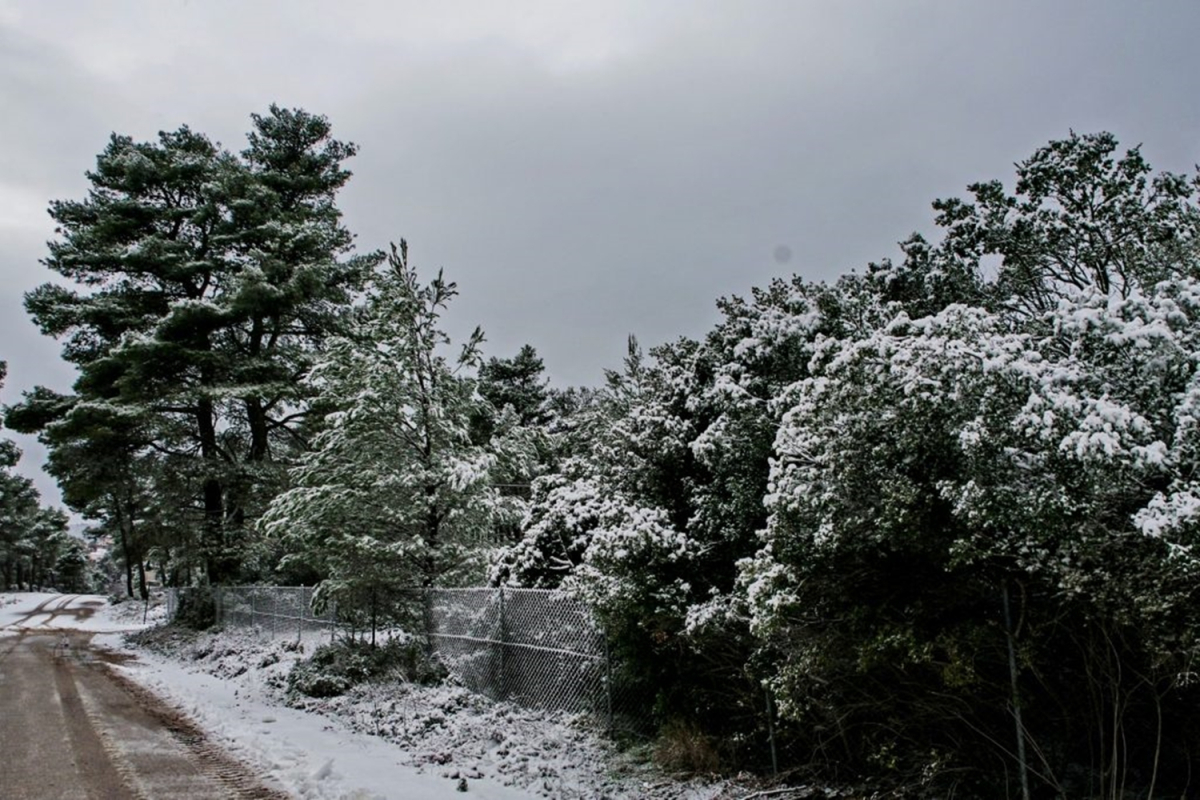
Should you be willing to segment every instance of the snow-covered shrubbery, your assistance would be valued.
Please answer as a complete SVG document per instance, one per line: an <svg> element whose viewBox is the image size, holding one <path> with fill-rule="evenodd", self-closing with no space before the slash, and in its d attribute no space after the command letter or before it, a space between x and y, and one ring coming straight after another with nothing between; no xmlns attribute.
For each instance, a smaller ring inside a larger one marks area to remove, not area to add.
<svg viewBox="0 0 1200 800"><path fill-rule="evenodd" d="M350 335L332 340L308 379L325 401L321 431L264 517L264 527L364 629L403 613L401 588L481 577L480 555L513 531L515 513L525 506L519 541L508 540L491 562L492 581L572 591L598 612L608 635L616 690L664 732L663 750L718 769L771 766L854 775L929 792L981 794L1028 778L1050 795L1182 792L1200 732L1196 727L1200 553L1200 216L1194 180L1151 172L1136 149L1120 155L1112 136L1070 136L1022 162L1012 194L996 181L971 186L972 199L935 202L942 239L907 238L900 263L884 261L829 285L781 280L718 304L722 319L701 341L680 340L643 352L632 338L625 363L597 393L560 394L551 414L537 392L490 392L505 408L490 407L478 387L509 368L462 376L481 364L475 335L457 360L447 358L438 315L456 289L440 278L420 286L401 247L377 277ZM330 703L349 703L367 666L331 655L307 682Z"/></svg>
<svg viewBox="0 0 1200 800"><path fill-rule="evenodd" d="M447 677L444 668L428 658L422 645L413 639L390 638L378 645L355 639L347 639L319 646L309 658L296 662L287 678L288 693L316 698L327 698L343 694L355 685L369 681L390 680L424 684L437 682Z"/></svg>
<svg viewBox="0 0 1200 800"><path fill-rule="evenodd" d="M449 682L423 684L406 680L393 668L395 658L378 658L386 665L371 678L353 683L334 697L311 697L291 690L292 679L310 651L314 661L325 659L326 648L290 639L267 639L250 632L234 630L195 632L168 625L131 636L131 642L233 684L242 700L248 704L277 703L323 717L327 727L370 734L395 744L394 761L441 778L493 781L546 800L715 800L751 794L756 784L712 778L680 780L663 773L650 764L641 751L620 752L588 717L525 709L506 703L497 703ZM356 677L373 670L369 644L346 647L339 659L352 652ZM406 646L398 640L394 651L402 655Z"/></svg>
<svg viewBox="0 0 1200 800"><path fill-rule="evenodd" d="M724 318L704 340L657 347L646 360L636 348L580 422L575 457L535 486L524 537L499 559L496 579L573 588L603 612L630 681L650 696L660 724L715 735L726 763L761 763L773 707L780 716L776 740L790 762L853 771L941 792L944 779L975 793L1024 776L1062 795L1184 786L1189 753L1200 741L1192 721L1200 698L1193 676L1200 568L1200 447L1196 442L1200 372L1200 219L1195 180L1151 172L1136 149L1120 155L1105 133L1053 142L1021 165L1012 195L998 181L973 185L973 201L938 200L939 243L914 236L902 244L903 263L882 262L829 286L782 281L720 305ZM1012 713L1023 707L1019 742Z"/></svg>

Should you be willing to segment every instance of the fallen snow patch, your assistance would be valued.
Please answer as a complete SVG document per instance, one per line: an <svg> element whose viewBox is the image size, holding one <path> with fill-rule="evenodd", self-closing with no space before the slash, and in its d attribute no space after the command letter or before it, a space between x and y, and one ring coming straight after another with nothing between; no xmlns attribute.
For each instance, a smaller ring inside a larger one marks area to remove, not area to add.
<svg viewBox="0 0 1200 800"><path fill-rule="evenodd" d="M338 697L317 699L286 694L287 676L294 663L312 651L315 642L262 638L247 631L224 631L195 635L160 627L133 638L132 643L147 654L146 667L129 666L132 676L175 698L190 713L243 751L239 756L261 766L288 789L305 798L350 798L460 797L465 785L468 797L505 799L528 798L635 800L712 800L745 796L749 789L726 780L677 780L616 750L586 717L525 709L506 703L496 703L455 685L424 686L396 681L363 684ZM365 772L355 768L355 753L376 752ZM292 741L290 747L269 748L263 738ZM297 751L308 749L307 759Z"/></svg>

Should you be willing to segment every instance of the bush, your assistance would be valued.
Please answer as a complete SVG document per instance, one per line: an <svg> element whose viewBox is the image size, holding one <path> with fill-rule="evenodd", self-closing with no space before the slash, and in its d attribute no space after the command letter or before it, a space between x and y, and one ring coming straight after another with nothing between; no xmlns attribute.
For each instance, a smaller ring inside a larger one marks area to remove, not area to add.
<svg viewBox="0 0 1200 800"><path fill-rule="evenodd" d="M695 723L689 722L677 721L665 725L660 733L654 749L654 761L665 770L691 775L700 774L713 774L718 771L720 760L718 751L713 738L703 733Z"/></svg>
<svg viewBox="0 0 1200 800"><path fill-rule="evenodd" d="M214 596L211 589L207 587L195 587L190 589L180 590L178 607L175 617L175 621L182 626L195 630L206 630L216 624L216 606Z"/></svg>
<svg viewBox="0 0 1200 800"><path fill-rule="evenodd" d="M389 678L428 684L442 680L447 675L441 665L429 659L420 643L414 640L392 639L379 646L353 639L349 639L319 647L310 658L295 664L287 679L288 693L318 698L325 698L343 694L358 683Z"/></svg>

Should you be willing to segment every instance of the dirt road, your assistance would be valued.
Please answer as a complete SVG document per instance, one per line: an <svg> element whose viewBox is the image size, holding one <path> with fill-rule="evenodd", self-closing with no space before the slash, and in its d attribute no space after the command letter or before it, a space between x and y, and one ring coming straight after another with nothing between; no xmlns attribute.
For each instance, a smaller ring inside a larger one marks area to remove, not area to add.
<svg viewBox="0 0 1200 800"><path fill-rule="evenodd" d="M90 648L91 634L68 627L88 620L103 601L66 595L45 600L0 634L0 796L9 800L109 800L175 798L288 798L287 794L263 786L249 770L212 745L188 719L144 689L123 678L109 666L114 657Z"/></svg>

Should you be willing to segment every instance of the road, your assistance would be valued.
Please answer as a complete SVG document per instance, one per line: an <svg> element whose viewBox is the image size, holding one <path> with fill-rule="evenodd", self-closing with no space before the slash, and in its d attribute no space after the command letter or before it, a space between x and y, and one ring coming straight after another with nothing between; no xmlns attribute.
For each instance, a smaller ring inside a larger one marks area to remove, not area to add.
<svg viewBox="0 0 1200 800"><path fill-rule="evenodd" d="M250 769L237 762L207 740L202 731L178 711L124 677L110 666L119 657L91 647L92 633L81 630L104 602L101 598L73 595L52 597L31 608L0 631L0 797L10 800L157 800L161 798L239 798L273 800L289 796L261 784Z"/></svg>

